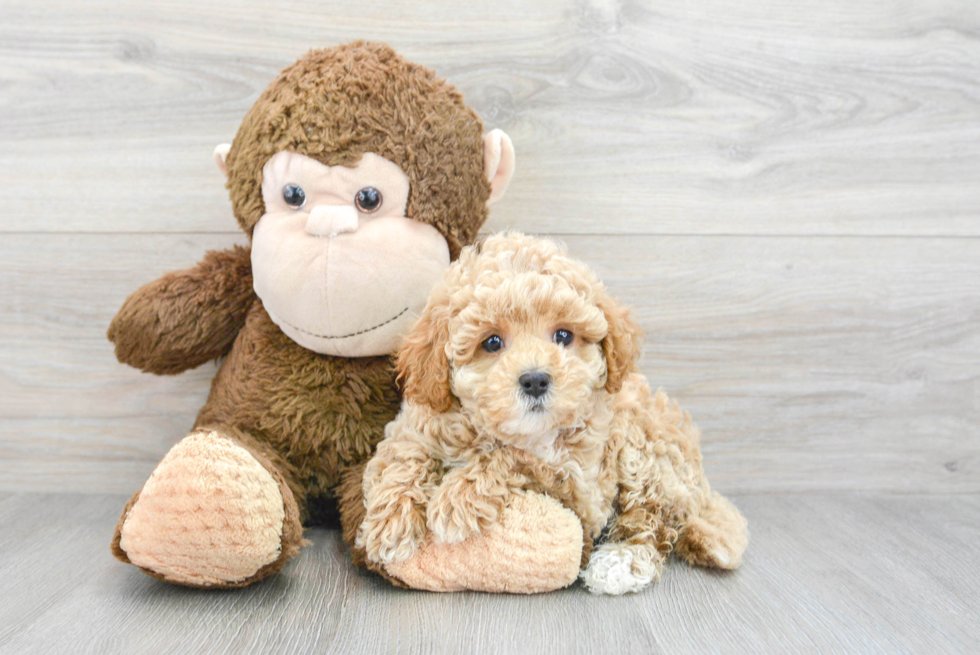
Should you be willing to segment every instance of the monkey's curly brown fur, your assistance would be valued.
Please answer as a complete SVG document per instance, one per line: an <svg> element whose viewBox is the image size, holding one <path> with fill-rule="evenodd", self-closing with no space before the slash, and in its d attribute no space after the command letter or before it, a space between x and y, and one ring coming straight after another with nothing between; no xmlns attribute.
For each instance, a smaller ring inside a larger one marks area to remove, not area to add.
<svg viewBox="0 0 980 655"><path fill-rule="evenodd" d="M461 94L430 70L406 60L385 44L357 42L346 46L313 51L283 71L265 91L245 117L227 158L229 190L235 214L243 229L250 232L264 212L260 190L263 164L277 152L288 150L309 156L328 166L355 166L364 153L372 152L399 164L411 181L406 216L436 227L447 239L454 259L462 246L471 243L486 218L490 185L484 175L482 121L465 103Z"/></svg>
<svg viewBox="0 0 980 655"><path fill-rule="evenodd" d="M167 275L130 295L107 331L120 361L156 374L176 374L219 356L226 356L212 384L211 392L193 427L238 443L279 481L286 510L280 558L251 577L217 586L242 586L277 571L302 542L300 522L318 513L310 501L333 495L346 469L353 468L356 479L398 408L399 396L391 357L342 358L314 353L294 343L274 324L253 290L248 248L208 253L197 267ZM228 186L237 220L248 235L265 211L261 191L263 165L276 152L288 150L314 158L327 165L354 165L365 152L374 152L399 165L409 177L411 189L406 216L435 226L447 238L452 256L473 240L486 217L490 188L483 169L482 121L464 103L458 91L429 70L404 60L386 45L360 42L311 52L281 73L248 112L227 156ZM347 494L340 513L358 524L363 510L359 493ZM119 537L133 501L121 516L112 552L128 562ZM194 580L172 580L194 586Z"/></svg>

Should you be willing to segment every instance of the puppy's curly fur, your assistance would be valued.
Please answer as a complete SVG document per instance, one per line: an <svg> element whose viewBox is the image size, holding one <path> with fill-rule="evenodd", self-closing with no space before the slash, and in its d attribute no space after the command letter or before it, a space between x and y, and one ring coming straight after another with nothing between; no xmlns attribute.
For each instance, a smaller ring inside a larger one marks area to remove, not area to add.
<svg viewBox="0 0 980 655"><path fill-rule="evenodd" d="M746 521L730 502L710 489L702 469L698 432L687 415L662 392L653 393L637 368L642 336L628 309L614 301L591 271L554 242L512 232L490 237L478 246L465 248L430 298L426 309L398 353L397 368L406 392L400 414L389 426L363 476L366 516L356 539L372 561L384 564L408 559L430 533L445 542L457 542L494 524L512 494L527 489L547 493L563 502L581 519L588 542L604 534L605 541L590 553L581 577L592 592L616 594L637 591L658 578L667 555L674 550L693 564L731 569L739 565L747 543Z"/></svg>

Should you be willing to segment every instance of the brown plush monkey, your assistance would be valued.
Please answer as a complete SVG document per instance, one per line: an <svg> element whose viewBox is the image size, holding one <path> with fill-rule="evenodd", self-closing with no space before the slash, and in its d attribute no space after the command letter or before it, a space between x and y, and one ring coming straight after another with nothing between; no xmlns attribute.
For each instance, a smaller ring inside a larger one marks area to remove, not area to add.
<svg viewBox="0 0 980 655"><path fill-rule="evenodd" d="M155 374L176 374L215 358L224 358L191 433L175 445L125 507L112 544L113 554L161 580L196 587L242 587L277 572L303 545L302 524L323 517L322 506L338 496L345 538L350 543L363 515L361 470L400 405L390 354L425 303L429 291L462 247L474 240L491 204L503 194L513 170L513 151L508 137L497 129L484 136L482 123L454 88L423 67L407 62L385 45L360 42L310 53L282 72L248 112L232 145L216 148L215 159L226 176L235 215L252 246L208 253L195 268L168 274L136 291L125 303L107 331L120 361ZM506 528L448 552L423 550L400 577L379 571L395 581L421 587L493 589L514 576L538 576L540 588L559 587L574 579L581 551L581 528L572 514L549 499L531 494L516 499ZM488 569L481 552L511 553L517 543L521 547ZM354 560L363 565L363 555L354 549Z"/></svg>

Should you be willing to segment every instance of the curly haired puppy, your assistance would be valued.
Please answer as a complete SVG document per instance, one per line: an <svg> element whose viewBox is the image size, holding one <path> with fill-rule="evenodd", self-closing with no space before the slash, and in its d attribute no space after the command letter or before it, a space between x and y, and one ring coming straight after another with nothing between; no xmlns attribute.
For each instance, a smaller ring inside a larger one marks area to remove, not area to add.
<svg viewBox="0 0 980 655"><path fill-rule="evenodd" d="M580 575L591 592L614 594L638 591L658 578L667 555L674 550L692 564L730 569L738 566L748 541L746 522L731 502L711 490L703 473L698 434L689 417L661 392L652 393L645 378L637 372L641 333L626 308L614 302L593 273L554 242L509 232L465 249L432 295L425 310L397 355L397 368L404 385L404 404L366 469L363 483L367 513L357 538L370 560L385 564L409 559L431 531L437 539L456 543L493 524L512 494L528 489L553 495L578 515L587 536L587 564ZM602 534L603 542L590 553L588 546Z"/></svg>

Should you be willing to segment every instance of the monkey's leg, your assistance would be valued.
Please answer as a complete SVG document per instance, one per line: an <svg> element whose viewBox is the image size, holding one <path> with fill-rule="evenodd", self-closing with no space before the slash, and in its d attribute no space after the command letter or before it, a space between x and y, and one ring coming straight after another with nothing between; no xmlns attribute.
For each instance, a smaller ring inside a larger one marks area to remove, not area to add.
<svg viewBox="0 0 980 655"><path fill-rule="evenodd" d="M691 517L681 530L677 548L678 554L691 564L724 569L735 569L741 564L741 560L748 543L747 521L733 504L717 492L712 492L696 516Z"/></svg>
<svg viewBox="0 0 980 655"><path fill-rule="evenodd" d="M287 481L287 465L273 463L274 456L248 435L228 426L200 427L176 444L161 461L142 488L127 504L118 523L112 545L112 552L121 561L132 563L148 574L161 580L191 587L212 588L245 586L278 572L303 544L300 514L294 494Z"/></svg>
<svg viewBox="0 0 980 655"><path fill-rule="evenodd" d="M368 562L363 551L353 543L365 513L362 488L363 465L358 465L345 472L339 500L344 539L350 545L354 564L375 570L396 585L433 591L454 591L467 590L516 593L538 593L563 588L574 582L578 574L583 552L583 532L581 522L575 514L553 498L534 492L516 492L508 501L494 526L459 543L434 543L430 535L414 556L405 561L383 567Z"/></svg>

